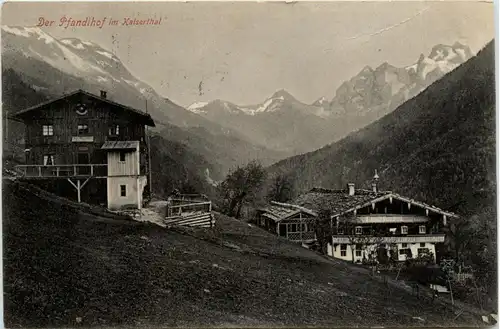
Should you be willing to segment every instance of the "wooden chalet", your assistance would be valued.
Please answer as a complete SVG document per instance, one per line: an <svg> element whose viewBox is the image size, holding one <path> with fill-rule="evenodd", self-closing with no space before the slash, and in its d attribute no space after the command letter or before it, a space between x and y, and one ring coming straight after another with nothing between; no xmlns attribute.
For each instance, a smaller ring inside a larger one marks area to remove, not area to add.
<svg viewBox="0 0 500 329"><path fill-rule="evenodd" d="M328 254L333 257L356 262L375 258L379 260L385 257L400 261L424 255L432 256L436 261L436 245L445 241L446 227L449 219L458 218L455 214L427 204L400 195L390 191L379 191L375 182L371 190L355 189L354 184L349 184L346 189L334 190L319 188L315 188L297 198L293 203L303 208L313 211L327 210L331 213L330 224L333 234L328 244Z"/></svg>
<svg viewBox="0 0 500 329"><path fill-rule="evenodd" d="M22 178L35 181L66 196L73 195L78 201L105 204L111 209L132 208L141 208L145 187L148 183L149 165L149 149L146 137L146 126L156 126L150 115L108 99L105 90L98 96L82 90L78 90L63 96L20 111L13 115L13 119L25 122L25 165L16 166L16 170Z"/></svg>
<svg viewBox="0 0 500 329"><path fill-rule="evenodd" d="M315 212L299 206L285 203L272 202L269 206L257 210L257 224L271 232L295 242L301 242L308 243L316 240L314 228L314 222L317 216Z"/></svg>

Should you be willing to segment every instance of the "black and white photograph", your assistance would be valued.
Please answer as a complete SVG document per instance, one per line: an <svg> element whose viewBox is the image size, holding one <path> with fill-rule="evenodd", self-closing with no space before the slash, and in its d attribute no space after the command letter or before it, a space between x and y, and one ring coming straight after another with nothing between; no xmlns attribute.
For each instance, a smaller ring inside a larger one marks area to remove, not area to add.
<svg viewBox="0 0 500 329"><path fill-rule="evenodd" d="M2 205L3 324L4 328L339 328L496 327L498 308L496 131L495 4L489 1L443 1L234 1L4 2L1 9Z"/></svg>

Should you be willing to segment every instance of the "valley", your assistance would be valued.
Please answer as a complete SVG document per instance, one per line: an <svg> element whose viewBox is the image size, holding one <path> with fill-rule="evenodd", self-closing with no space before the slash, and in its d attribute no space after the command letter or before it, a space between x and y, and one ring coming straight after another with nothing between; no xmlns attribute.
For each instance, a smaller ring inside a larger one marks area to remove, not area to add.
<svg viewBox="0 0 500 329"><path fill-rule="evenodd" d="M151 19L154 24L107 25L104 29L29 25L37 11L15 11L20 23L5 16L8 24L1 27L2 44L3 218L4 314L7 327L295 327L376 327L481 326L497 323L497 214L495 47L491 23L485 20L487 4L449 3L349 3L273 4L159 3L46 7L53 14L94 16L97 12L108 17L137 17L137 23Z"/></svg>

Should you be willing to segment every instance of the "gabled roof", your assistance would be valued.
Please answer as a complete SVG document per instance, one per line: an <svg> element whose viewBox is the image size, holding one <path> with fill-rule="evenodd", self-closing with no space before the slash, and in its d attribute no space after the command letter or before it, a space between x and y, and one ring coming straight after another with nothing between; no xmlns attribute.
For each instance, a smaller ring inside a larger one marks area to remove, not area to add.
<svg viewBox="0 0 500 329"><path fill-rule="evenodd" d="M374 192L370 190L356 189L354 195L349 195L348 189L334 190L322 188L313 188L308 192L299 196L293 203L298 205L315 211L324 210L331 210L332 217L339 216L384 200L389 199L396 199L428 210L443 215L450 217L458 217L456 214L442 210L442 209L411 199L389 191L380 191Z"/></svg>
<svg viewBox="0 0 500 329"><path fill-rule="evenodd" d="M303 207L316 211L329 209L331 211L332 215L341 214L354 207L385 195L392 192L375 192L366 190L356 189L355 194L350 196L347 189L335 190L320 188L313 188L308 192L299 196L299 197L295 199L293 203Z"/></svg>
<svg viewBox="0 0 500 329"><path fill-rule="evenodd" d="M276 202L272 201L270 205L266 207L259 209L265 216L277 222L281 221L288 218L292 217L302 212L311 216L317 217L317 213L309 209L304 208L296 205L289 204Z"/></svg>
<svg viewBox="0 0 500 329"><path fill-rule="evenodd" d="M144 121L146 125L154 127L155 124L152 118L149 114L133 108L113 101L109 99L98 96L88 92L81 89L75 91L67 94L64 94L60 97L40 103L36 105L20 111L12 115L13 119L19 117L31 111L36 110L40 108L60 100L73 96L77 94L83 94L88 96L99 101L118 107L126 111L132 112L140 116Z"/></svg>

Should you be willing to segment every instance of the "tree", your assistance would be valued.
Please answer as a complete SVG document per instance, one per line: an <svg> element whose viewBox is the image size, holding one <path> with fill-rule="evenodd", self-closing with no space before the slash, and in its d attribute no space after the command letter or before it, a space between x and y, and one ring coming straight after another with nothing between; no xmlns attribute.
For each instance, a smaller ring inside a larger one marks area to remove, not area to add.
<svg viewBox="0 0 500 329"><path fill-rule="evenodd" d="M245 166L238 166L233 172L229 173L224 181L218 186L219 194L221 201L221 208L223 212L229 216L240 218L242 208L244 203L255 202L265 180L266 176L266 172L261 164L255 161L253 161Z"/></svg>
<svg viewBox="0 0 500 329"><path fill-rule="evenodd" d="M268 191L267 198L270 201L285 202L290 200L293 196L293 185L291 177L284 174L278 174L271 180L271 184Z"/></svg>
<svg viewBox="0 0 500 329"><path fill-rule="evenodd" d="M318 212L318 217L314 224L314 228L316 235L320 251L324 254L327 254L327 245L331 238L333 234L332 226L331 221L331 209L323 209Z"/></svg>

